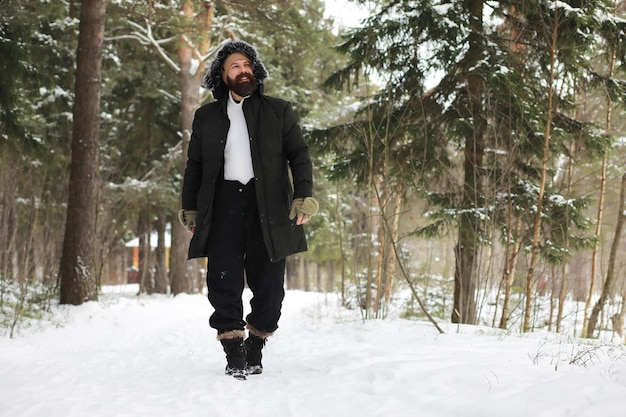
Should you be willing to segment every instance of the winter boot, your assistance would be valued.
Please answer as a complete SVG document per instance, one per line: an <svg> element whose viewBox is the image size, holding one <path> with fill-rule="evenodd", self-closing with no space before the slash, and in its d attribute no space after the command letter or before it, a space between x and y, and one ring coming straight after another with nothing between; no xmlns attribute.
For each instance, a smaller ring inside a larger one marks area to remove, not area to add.
<svg viewBox="0 0 626 417"><path fill-rule="evenodd" d="M230 375L239 380L246 380L247 373L246 370L246 359L245 348L243 338L235 337L237 338L220 338L220 342L222 343L224 351L226 354L227 366L226 364L225 374Z"/></svg>
<svg viewBox="0 0 626 417"><path fill-rule="evenodd" d="M248 338L244 341L246 352L246 370L249 375L261 374L263 371L262 362L261 364L262 354L262 350L265 344L267 339L263 338L250 334Z"/></svg>

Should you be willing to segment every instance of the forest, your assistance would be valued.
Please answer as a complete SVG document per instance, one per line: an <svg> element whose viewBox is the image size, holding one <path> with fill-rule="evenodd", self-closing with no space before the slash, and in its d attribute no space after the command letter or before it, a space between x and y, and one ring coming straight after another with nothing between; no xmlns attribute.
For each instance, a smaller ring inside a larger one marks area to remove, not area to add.
<svg viewBox="0 0 626 417"><path fill-rule="evenodd" d="M183 171L195 108L214 99L200 84L210 62L225 40L243 40L255 46L269 73L264 93L291 101L314 159L315 195L321 210L306 226L309 252L287 258L287 288L339 293L344 306L360 310L363 319L383 319L393 312L430 321L485 325L524 332L545 330L594 339L604 330L622 335L626 308L626 246L623 229L626 212L626 1L349 0L368 12L356 27L343 27L326 14L324 0L265 1L225 0L0 0L0 260L0 329L9 335L23 318L35 318L57 303L75 305L97 300L102 286L139 282L141 293L181 294L205 291L206 261L187 261L188 232L177 220Z"/></svg>

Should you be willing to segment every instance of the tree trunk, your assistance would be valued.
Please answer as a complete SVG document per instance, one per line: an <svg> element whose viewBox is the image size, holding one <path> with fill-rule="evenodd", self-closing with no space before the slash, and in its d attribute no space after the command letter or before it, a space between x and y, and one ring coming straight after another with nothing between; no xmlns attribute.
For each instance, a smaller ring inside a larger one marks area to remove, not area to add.
<svg viewBox="0 0 626 417"><path fill-rule="evenodd" d="M583 337L591 337L593 331L589 332L587 331L589 323L588 314L595 287L596 271L597 267L598 249L600 239L603 216L604 208L604 202L606 191L607 168L608 162L609 150L605 148L602 162L602 166L600 182L598 209L597 215L595 232L594 237L595 237L592 254L591 265L590 285L585 304L584 317L582 332ZM612 129L611 125L612 109L612 99L607 96L606 101L605 128L607 133L610 133ZM616 53L614 49L610 56L608 72L608 79L613 76L616 59Z"/></svg>
<svg viewBox="0 0 626 417"><path fill-rule="evenodd" d="M150 212L146 207L140 212L138 224L139 245L138 249L139 255L138 269L139 283L139 293L151 293L153 290L152 276L151 272L152 268L151 255L152 250L151 239L151 226L148 220L150 217Z"/></svg>
<svg viewBox="0 0 626 417"><path fill-rule="evenodd" d="M200 88L204 65L201 60L199 68L193 70L193 60L199 60L199 56L194 56L194 51L189 44L184 31L179 37L178 57L180 68L178 76L181 95L181 122L183 163L181 168L183 175L186 166L188 145L191 135L193 119L195 111L200 105ZM190 236L188 231L175 219L172 223L172 236L170 254L170 274L171 290L174 295L181 293L191 293L194 288L194 282L191 265L186 262ZM198 14L196 18L201 19L200 28L201 33L205 34L198 48L198 52L203 55L207 53L210 46L209 35L211 29L214 6L212 2L202 2L206 10L202 13ZM196 12L192 1L188 0L183 4L183 14L190 20L195 18Z"/></svg>
<svg viewBox="0 0 626 417"><path fill-rule="evenodd" d="M372 290L374 285L375 273L377 270L375 263L377 258L374 253L381 249L375 246L374 242L379 242L379 225L378 206L375 200L375 192L376 186L373 177L373 164L372 160L373 156L370 156L370 177L368 192L368 201L367 236L367 252L365 256L367 260L365 291L365 302L364 309L366 318L371 318L372 308ZM370 146L370 154L372 154L372 146Z"/></svg>
<svg viewBox="0 0 626 417"><path fill-rule="evenodd" d="M166 294L168 290L168 282L166 266L166 246L165 242L166 224L166 215L160 214L157 220L157 231L158 235L156 253L156 260L154 278L154 285L153 292L161 294Z"/></svg>
<svg viewBox="0 0 626 417"><path fill-rule="evenodd" d="M605 149L602 161L599 188L599 196L594 237L593 248L591 256L591 268L589 286L585 302L583 323L581 335L586 338L589 322L589 311L594 294L597 272L598 255L603 218L604 208L604 201L606 193L606 185L608 156L609 154L608 149Z"/></svg>
<svg viewBox="0 0 626 417"><path fill-rule="evenodd" d="M378 246L377 250L378 250L376 261L376 291L373 303L373 313L374 317L379 318L380 303L383 296L383 290L385 279L385 260L387 256L388 242L388 238L384 226L384 221L380 221L377 227L378 240L376 239ZM377 200L378 215L386 220L387 212L387 196L388 188L386 185L385 176L376 181L373 185L379 189L380 196Z"/></svg>
<svg viewBox="0 0 626 417"><path fill-rule="evenodd" d="M398 242L399 236L400 215L402 203L402 197L404 188L402 184L397 184L396 188L396 192L394 200L394 215L391 226L391 234L390 241L392 242L388 251L386 271L387 271L385 285L385 305L387 309L391 301L391 292L393 287L396 268L396 262L401 262L402 260L396 258L395 253L392 246L394 242Z"/></svg>
<svg viewBox="0 0 626 417"><path fill-rule="evenodd" d="M316 282L315 291L318 292L322 292L323 290L323 283L324 265L321 264L316 262L312 265L315 267L316 277Z"/></svg>
<svg viewBox="0 0 626 417"><path fill-rule="evenodd" d="M306 261L307 260L301 257L303 276L304 281L303 284L303 289L308 292L313 291L313 287L314 287L312 280L311 273L310 268L311 270L311 266L310 263Z"/></svg>
<svg viewBox="0 0 626 417"><path fill-rule="evenodd" d="M612 328L614 333L617 333L621 337L623 336L624 320L625 311L626 307L626 293L622 293L621 298L620 310L616 314L611 317Z"/></svg>
<svg viewBox="0 0 626 417"><path fill-rule="evenodd" d="M513 220L509 219L509 224L513 223L512 228L514 230L509 230L507 237L507 243L505 252L506 256L503 279L505 288L501 319L500 318L499 328L506 329L508 324L508 319L510 307L511 292L515 274L520 245L520 240L521 218L516 218ZM512 212L512 206L508 209ZM513 244L510 240L514 240Z"/></svg>
<svg viewBox="0 0 626 417"><path fill-rule="evenodd" d="M17 189L16 182L16 175L6 175L6 170L3 174L2 193L0 193L0 245L5 249L0 252L0 276L4 279L13 276L15 255L16 251L18 231L16 201L16 193ZM2 155L2 163L8 165L10 160L4 159L6 155Z"/></svg>
<svg viewBox="0 0 626 417"><path fill-rule="evenodd" d="M556 333L560 332L564 311L564 305L567 293L567 287L569 275L569 259L566 259L563 263L561 270L561 279L558 297L558 307L556 319ZM574 174L574 170L576 150L576 146L574 142L572 142L569 153L570 157L568 161L567 182L567 198L569 199L571 195L572 186ZM569 227L566 232L563 247L569 249ZM569 205L566 209L566 224L569 224ZM555 279L555 275L553 275L553 280Z"/></svg>
<svg viewBox="0 0 626 417"><path fill-rule="evenodd" d="M481 179L483 166L484 138L486 126L483 111L483 103L484 86L481 74L470 74L467 78L469 116L474 122L474 128L472 136L466 139L464 154L464 182L459 219L458 240L455 250L456 266L454 278L454 302L451 320L455 323L475 324L476 318L476 294L477 280L476 271L478 262L477 247L479 241L480 225L479 217L475 211L481 207L482 201ZM482 26L483 0L474 0L466 3L472 18L472 32L469 36L472 41L468 55L469 66L473 62L478 62L481 56L482 48Z"/></svg>
<svg viewBox="0 0 626 417"><path fill-rule="evenodd" d="M95 279L95 246L98 185L100 108L102 54L106 11L106 0L84 0L81 5L75 87L75 100L73 113L72 154L68 192L68 202L64 241L59 272L61 296L60 303L79 305L86 301L97 299L97 289Z"/></svg>
<svg viewBox="0 0 626 417"><path fill-rule="evenodd" d="M602 293L595 305L590 316L587 331L585 337L592 337L596 327L599 314L603 309L606 302L609 298L614 295L615 282L617 277L615 273L617 257L621 239L622 231L626 218L625 205L626 207L626 172L621 178L620 199L618 209L618 215L608 263L606 279L604 283Z"/></svg>
<svg viewBox="0 0 626 417"><path fill-rule="evenodd" d="M555 265L551 265L550 268L551 277L550 281L549 302L549 309L547 323L547 329L550 333L552 330L554 319L555 301L557 293L556 283L557 269ZM545 286L546 284L546 288L548 284L546 281Z"/></svg>
<svg viewBox="0 0 626 417"><path fill-rule="evenodd" d="M339 184L337 182L336 191L336 198L335 211L336 217L338 238L339 242L340 260L340 278L341 294L342 306L346 306L346 278L345 276L346 272L346 268L345 264L346 258L344 247L344 240L343 235L344 231L343 224L343 220L341 214L341 197ZM334 273L332 273L331 276L334 281Z"/></svg>
<svg viewBox="0 0 626 417"><path fill-rule="evenodd" d="M295 278L297 270L297 264L296 260L297 256L290 256L286 258L286 268L285 281L285 285L287 289L295 289Z"/></svg>
<svg viewBox="0 0 626 417"><path fill-rule="evenodd" d="M332 293L332 292L336 291L335 284L335 278L336 262L331 260L330 259L327 263L327 279L325 285L324 291L328 293ZM343 300L342 298L342 302L343 304Z"/></svg>
<svg viewBox="0 0 626 417"><path fill-rule="evenodd" d="M523 331L528 332L531 328L531 314L535 282L535 266L536 266L542 221L543 198L545 191L547 168L551 130L554 87L554 77L556 62L556 51L559 22L558 13L556 13L552 34L551 49L551 64L548 85L547 115L544 138L542 164L541 169L541 176L537 201L535 219L530 254L530 263L528 268L525 295L525 304L523 324Z"/></svg>
<svg viewBox="0 0 626 417"><path fill-rule="evenodd" d="M304 290L306 287L307 276L305 260L302 256L297 256L297 261L296 285L295 288L297 289Z"/></svg>

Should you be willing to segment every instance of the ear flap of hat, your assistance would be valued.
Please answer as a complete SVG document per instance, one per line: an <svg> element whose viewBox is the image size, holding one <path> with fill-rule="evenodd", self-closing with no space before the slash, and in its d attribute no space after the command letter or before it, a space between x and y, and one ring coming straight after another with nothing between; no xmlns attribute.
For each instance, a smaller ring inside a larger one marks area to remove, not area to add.
<svg viewBox="0 0 626 417"><path fill-rule="evenodd" d="M242 41L226 41L212 62L207 72L204 77L202 86L212 91L216 101L226 97L229 89L222 79L222 71L224 62L229 55L236 52L246 55L250 60L252 67L253 73L259 85L261 92L263 88L263 81L269 76L255 49L250 45Z"/></svg>

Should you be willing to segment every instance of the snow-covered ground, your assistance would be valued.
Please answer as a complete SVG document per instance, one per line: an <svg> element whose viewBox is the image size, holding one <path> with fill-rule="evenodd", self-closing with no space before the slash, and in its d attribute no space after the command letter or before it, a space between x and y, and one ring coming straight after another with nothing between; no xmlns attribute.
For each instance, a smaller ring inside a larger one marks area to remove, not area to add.
<svg viewBox="0 0 626 417"><path fill-rule="evenodd" d="M70 417L205 416L310 417L330 416L543 417L623 417L626 413L626 349L620 344L574 340L550 333L515 334L481 326L460 326L440 322L445 332L441 334L428 322L396 319L361 321L359 312L342 309L335 295L288 291L279 330L264 350L264 373L241 381L224 375L225 357L207 320L211 309L204 295L136 296L136 286L108 287L101 300L76 307L56 306L53 319L44 326L23 329L17 338L0 337L0 417Z"/></svg>

